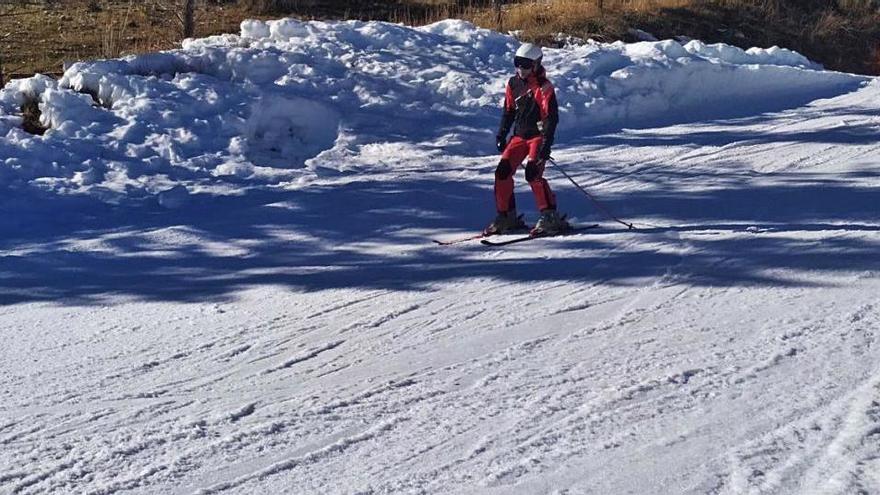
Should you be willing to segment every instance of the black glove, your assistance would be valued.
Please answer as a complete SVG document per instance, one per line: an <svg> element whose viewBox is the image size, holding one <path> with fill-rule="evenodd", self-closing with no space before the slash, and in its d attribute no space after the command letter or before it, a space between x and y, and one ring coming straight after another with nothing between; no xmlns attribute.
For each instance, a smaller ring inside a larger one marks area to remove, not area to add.
<svg viewBox="0 0 880 495"><path fill-rule="evenodd" d="M507 143L507 141L506 137L502 135L498 135L497 137L496 135L496 146L499 152L503 152L506 147Z"/></svg>
<svg viewBox="0 0 880 495"><path fill-rule="evenodd" d="M543 144L539 152L539 156L542 160L546 160L550 159L551 155L551 146L547 144Z"/></svg>

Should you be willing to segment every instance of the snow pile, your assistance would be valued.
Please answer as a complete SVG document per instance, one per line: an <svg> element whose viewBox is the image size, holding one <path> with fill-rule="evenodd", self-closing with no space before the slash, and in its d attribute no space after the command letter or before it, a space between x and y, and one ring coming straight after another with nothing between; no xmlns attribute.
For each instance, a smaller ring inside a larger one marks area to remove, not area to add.
<svg viewBox="0 0 880 495"><path fill-rule="evenodd" d="M683 45L674 40L656 42L616 43L609 45L590 44L563 50L551 50L546 57L548 67L559 67L562 76L552 75L568 117L565 121L569 132L585 128L614 128L647 126L725 117L743 116L801 105L818 98L829 96L854 89L866 79L853 75L821 70L821 66L792 51L779 48L744 50L724 44L707 45L695 40Z"/></svg>
<svg viewBox="0 0 880 495"><path fill-rule="evenodd" d="M67 192L109 191L121 197L158 193L181 185L193 191L223 193L247 184L276 184L319 172L322 167L344 170L376 167L375 150L396 141L411 147L469 154L490 153L504 84L511 72L510 55L519 43L514 38L451 19L419 28L376 22L304 22L288 19L273 21L244 21L240 34L188 40L180 50L72 65L58 83L42 76L9 83L0 93L0 184L28 183L36 178L42 187ZM856 88L865 78L826 71L796 53L778 48L742 50L731 46L665 41L607 45L593 43L546 51L546 64L561 101L560 145L601 128L617 128L737 115L800 105L805 102ZM21 130L20 106L27 98L39 100L43 124L51 128L44 136L32 136Z"/></svg>

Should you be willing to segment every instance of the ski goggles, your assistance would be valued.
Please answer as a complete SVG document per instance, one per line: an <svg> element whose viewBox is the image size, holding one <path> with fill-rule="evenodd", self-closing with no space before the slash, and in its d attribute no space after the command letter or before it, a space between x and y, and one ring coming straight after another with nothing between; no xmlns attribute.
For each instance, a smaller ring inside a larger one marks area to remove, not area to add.
<svg viewBox="0 0 880 495"><path fill-rule="evenodd" d="M532 69L535 65L535 61L531 59L523 57L514 57L514 66L518 68L527 69Z"/></svg>

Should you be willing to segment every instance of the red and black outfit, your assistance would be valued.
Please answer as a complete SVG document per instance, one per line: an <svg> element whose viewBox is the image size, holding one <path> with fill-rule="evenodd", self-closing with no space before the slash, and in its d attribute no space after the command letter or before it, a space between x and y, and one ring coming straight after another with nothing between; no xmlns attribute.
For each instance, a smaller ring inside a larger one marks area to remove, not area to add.
<svg viewBox="0 0 880 495"><path fill-rule="evenodd" d="M547 78L543 66L538 65L527 78L523 79L516 75L510 78L507 84L502 117L498 135L499 140L504 141L513 126L513 136L506 145L495 173L495 196L497 211L503 213L516 209L513 176L520 165L528 157L525 175L534 195L540 211L556 209L555 195L543 175L546 160L549 156L558 122L558 107L553 86Z"/></svg>

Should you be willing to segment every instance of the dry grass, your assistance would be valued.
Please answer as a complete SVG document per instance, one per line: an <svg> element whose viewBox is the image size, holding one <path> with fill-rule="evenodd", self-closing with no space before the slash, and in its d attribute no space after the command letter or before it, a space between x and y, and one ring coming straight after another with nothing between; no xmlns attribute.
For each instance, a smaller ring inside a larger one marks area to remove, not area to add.
<svg viewBox="0 0 880 495"><path fill-rule="evenodd" d="M179 45L182 29L180 17L181 0L57 0L53 2L42 0L0 0L0 80L27 76L34 73L59 74L66 61L102 58L174 48ZM272 2L257 0L241 0L237 2L197 1L194 37L225 33L238 33L241 20L248 18L276 18L285 15L272 6L286 6L295 9L290 13L299 18L350 18L387 20L415 25L455 16L465 11L471 11L487 0L417 0L337 2L330 0L291 0Z"/></svg>
<svg viewBox="0 0 880 495"><path fill-rule="evenodd" d="M630 41L629 28L640 28L664 39L682 35L710 42L723 42L743 47L779 45L799 51L833 69L873 74L880 74L877 52L880 41L880 4L875 0L839 0L832 2L825 0L603 0L601 10L598 0L526 0L505 7L502 29L518 31L523 39L552 45L560 33L585 39L590 38L605 41L622 39ZM484 10L470 17L476 24L495 29L499 27L494 16Z"/></svg>
<svg viewBox="0 0 880 495"><path fill-rule="evenodd" d="M561 34L607 41L629 38L629 27L643 29L663 38L683 35L711 42L724 42L744 47L780 45L797 50L833 69L880 74L880 13L877 0L682 0L600 0L577 0L509 0L502 11L503 30L519 30L523 39L550 44ZM64 61L110 57L179 47L180 27L174 5L182 0L55 0L0 0L0 77L31 75L35 72L60 73ZM244 18L275 18L287 14L302 18L375 19L417 25L452 17L468 19L484 27L499 28L489 0L370 0L348 1L322 0L240 0L236 2L198 1L195 37L237 31Z"/></svg>
<svg viewBox="0 0 880 495"><path fill-rule="evenodd" d="M181 38L179 21L167 2L120 0L58 0L53 3L14 2L0 4L0 56L3 60L3 70L6 78L26 76L36 72L55 74L61 72L64 61L114 57L122 55L168 49L178 46ZM196 14L196 37L238 31L241 20L250 17L267 17L254 14L237 5L200 2Z"/></svg>
<svg viewBox="0 0 880 495"><path fill-rule="evenodd" d="M102 37L100 56L104 58L114 58L119 57L123 49L123 43L125 39L125 32L129 25L129 20L132 12L133 0L130 0L121 19L116 16L110 15L106 24L104 24L104 29L101 33Z"/></svg>
<svg viewBox="0 0 880 495"><path fill-rule="evenodd" d="M478 7L468 5L460 6L448 1L441 1L437 2L409 3L400 5L387 16L387 20L390 22L402 23L408 25L422 25L450 18L460 18L474 15L478 12L482 10Z"/></svg>
<svg viewBox="0 0 880 495"><path fill-rule="evenodd" d="M880 74L880 43L879 41L872 51L869 60L869 73L874 74Z"/></svg>
<svg viewBox="0 0 880 495"><path fill-rule="evenodd" d="M523 39L545 43L552 43L559 33L585 38L601 40L621 39L627 33L629 20L634 16L656 15L664 10L687 8L699 2L693 0L526 0L505 7L502 18L502 25L498 26L497 20L491 13L484 11L478 13L471 18L477 25L497 29L518 31Z"/></svg>

